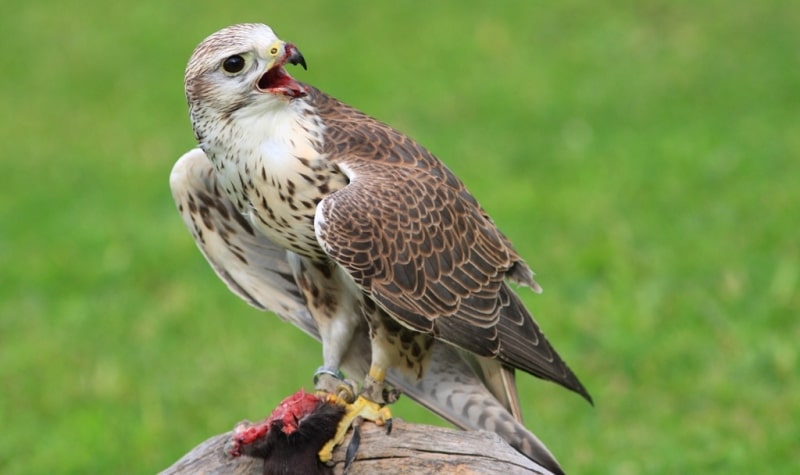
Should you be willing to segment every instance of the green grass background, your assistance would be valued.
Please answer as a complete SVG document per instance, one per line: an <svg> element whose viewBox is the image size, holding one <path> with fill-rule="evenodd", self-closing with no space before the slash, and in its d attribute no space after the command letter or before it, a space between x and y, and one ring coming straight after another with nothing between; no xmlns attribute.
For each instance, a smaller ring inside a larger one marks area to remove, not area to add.
<svg viewBox="0 0 800 475"><path fill-rule="evenodd" d="M174 160L194 145L182 91L182 70L194 46L207 34L241 20L265 22L302 49L310 68L292 73L419 139L461 176L537 272L546 293L523 296L549 337L595 396L594 409L559 387L524 376L519 381L527 422L572 473L796 473L800 466L799 315L800 237L800 3L785 1L517 1L372 2L368 1L88 2L42 0L5 4L0 24L4 73L0 77L0 473L150 473L163 469L196 444L245 418L259 419L284 397L309 382L320 359L319 346L293 328L252 309L230 294L205 263L175 211L166 182ZM415 421L432 422L436 419L405 400L394 414Z"/></svg>

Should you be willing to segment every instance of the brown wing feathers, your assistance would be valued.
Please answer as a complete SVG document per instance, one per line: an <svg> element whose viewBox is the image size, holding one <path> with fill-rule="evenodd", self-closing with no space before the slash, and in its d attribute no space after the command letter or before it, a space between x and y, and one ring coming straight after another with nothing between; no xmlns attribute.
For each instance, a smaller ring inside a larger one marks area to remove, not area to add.
<svg viewBox="0 0 800 475"><path fill-rule="evenodd" d="M330 159L346 167L351 173L351 184L322 201L325 218L319 232L327 252L341 265L348 269L355 280L393 316L406 326L425 332L482 356L496 357L510 365L542 378L557 382L591 400L585 389L547 341L519 299L506 285L506 277L538 289L527 266L465 187L438 159L406 136L314 89L312 98L326 126L325 142Z"/></svg>

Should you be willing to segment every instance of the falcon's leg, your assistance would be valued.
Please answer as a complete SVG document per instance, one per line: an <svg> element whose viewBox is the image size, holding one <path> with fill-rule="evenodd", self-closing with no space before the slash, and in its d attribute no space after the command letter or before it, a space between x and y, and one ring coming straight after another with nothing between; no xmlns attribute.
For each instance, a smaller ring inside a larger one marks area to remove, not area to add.
<svg viewBox="0 0 800 475"><path fill-rule="evenodd" d="M435 340L429 335L420 333L403 327L373 302L367 299L364 303L365 314L370 326L371 360L371 366L362 386L361 395L371 401L381 404L392 404L399 398L399 392L385 384L387 372L390 368L399 373L403 373L407 380L414 381L422 378L429 363L431 346Z"/></svg>
<svg viewBox="0 0 800 475"><path fill-rule="evenodd" d="M368 400L378 404L390 404L396 402L399 396L398 392L391 388L387 388L385 384L386 375L388 368L392 367L392 358L390 354L392 349L388 340L384 338L380 331L372 338L372 362L368 373L364 380L360 396Z"/></svg>
<svg viewBox="0 0 800 475"><path fill-rule="evenodd" d="M356 331L366 331L360 300L360 292L356 293L349 288L341 270L329 262L314 261L289 252L287 257L299 289L303 294L307 307L317 326L322 344L323 366L316 371L314 378L315 390L338 396L345 403L352 403L355 399L355 384L346 380L340 370L341 364L347 351L351 348Z"/></svg>
<svg viewBox="0 0 800 475"><path fill-rule="evenodd" d="M329 316L325 315L317 322L321 337L323 353L323 366L316 371L314 377L315 390L321 391L336 395L347 403L351 403L355 400L356 388L355 383L345 379L340 369L342 361L346 352L351 345L355 331L358 326L358 321L350 321L351 315L357 315L349 305L343 305Z"/></svg>
<svg viewBox="0 0 800 475"><path fill-rule="evenodd" d="M386 425L388 434L391 430L392 413L386 405L396 401L398 397L398 392L385 386L385 380L388 369L397 366L397 357L403 354L394 344L403 341L405 334L401 331L391 332L382 321L383 314L381 310L370 301L366 300L364 304L365 315L370 323L371 347L371 363L368 375L364 379L361 393L353 404L347 404L345 415L339 423L336 434L319 452L319 456L322 461L330 460L334 447L341 443L346 433L356 420L361 419L369 420L379 425Z"/></svg>
<svg viewBox="0 0 800 475"><path fill-rule="evenodd" d="M336 433L333 438L328 441L319 452L319 457L324 463L332 458L333 449L342 442L347 432L356 420L360 418L372 421L378 425L387 425L387 433L391 431L391 412L385 403L396 401L397 397L396 392L390 392L392 396L391 401L387 401L387 395L384 386L384 381L387 367L376 363L376 355L373 351L373 362L365 379L361 394L352 404L345 404L346 411L344 416L339 422Z"/></svg>

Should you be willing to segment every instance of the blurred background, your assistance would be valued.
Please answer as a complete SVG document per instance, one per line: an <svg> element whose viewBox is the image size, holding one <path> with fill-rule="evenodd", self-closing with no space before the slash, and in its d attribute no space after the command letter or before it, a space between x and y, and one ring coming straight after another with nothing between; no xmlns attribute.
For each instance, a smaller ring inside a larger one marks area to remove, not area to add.
<svg viewBox="0 0 800 475"><path fill-rule="evenodd" d="M230 429L239 419L262 419L283 397L310 383L321 356L318 344L271 315L259 313L228 292L203 259L176 212L167 184L171 165L194 144L182 88L183 68L194 47L207 35L229 24L246 21L269 23L281 38L297 43L310 68L290 72L418 139L461 177L533 267L546 292L521 294L549 337L596 398L594 409L557 386L524 375L519 378L527 425L543 439L570 473L796 473L800 464L799 322L800 300L800 3L773 1L491 2L487 1L389 2L144 1L121 3L40 0L5 4L0 22L4 74L0 76L0 375L0 471L4 473L152 473L165 468L205 438ZM436 423L435 417L403 400L394 414L414 421Z"/></svg>

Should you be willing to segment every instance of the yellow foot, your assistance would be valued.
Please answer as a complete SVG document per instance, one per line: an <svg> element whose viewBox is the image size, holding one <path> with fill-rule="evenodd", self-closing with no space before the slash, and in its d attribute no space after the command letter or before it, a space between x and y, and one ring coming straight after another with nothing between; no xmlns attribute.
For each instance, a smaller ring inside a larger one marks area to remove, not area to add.
<svg viewBox="0 0 800 475"><path fill-rule="evenodd" d="M338 405L347 406L355 401L355 394L351 386L342 381L342 384L337 385L333 392L322 389L316 390L316 395L321 399L326 399L331 403L340 404Z"/></svg>
<svg viewBox="0 0 800 475"><path fill-rule="evenodd" d="M388 407L378 404L360 396L351 404L346 403L341 399L334 395L328 395L330 401L346 406L346 412L339 424L336 433L333 438L326 443L318 453L319 459L323 462L331 461L334 448L342 442L347 432L355 420L360 417L366 420L370 420L379 426L387 425L391 428L391 412Z"/></svg>

